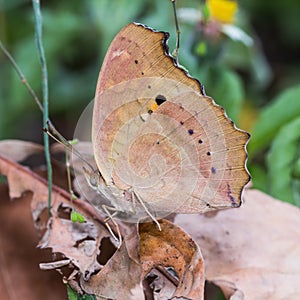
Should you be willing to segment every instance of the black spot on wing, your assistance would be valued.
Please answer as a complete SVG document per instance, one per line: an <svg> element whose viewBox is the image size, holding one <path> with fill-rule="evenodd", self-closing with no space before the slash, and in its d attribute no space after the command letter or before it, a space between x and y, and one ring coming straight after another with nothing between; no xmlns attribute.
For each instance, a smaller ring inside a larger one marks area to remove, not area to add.
<svg viewBox="0 0 300 300"><path fill-rule="evenodd" d="M166 101L166 97L162 95L157 95L155 99L155 100L157 104L157 105L161 105L162 104Z"/></svg>
<svg viewBox="0 0 300 300"><path fill-rule="evenodd" d="M193 135L194 133L193 129L189 129L188 131L189 135Z"/></svg>

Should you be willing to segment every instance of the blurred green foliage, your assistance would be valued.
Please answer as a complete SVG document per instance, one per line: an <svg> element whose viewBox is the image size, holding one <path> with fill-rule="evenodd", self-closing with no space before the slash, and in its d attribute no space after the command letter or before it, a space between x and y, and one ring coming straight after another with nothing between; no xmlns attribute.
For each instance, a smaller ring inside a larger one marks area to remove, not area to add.
<svg viewBox="0 0 300 300"><path fill-rule="evenodd" d="M249 144L249 158L248 165L253 177L253 185L285 201L299 205L300 200L300 125L300 88L299 84L300 68L300 24L299 20L300 0L278 1L260 1L240 0L236 26L252 37L254 45L250 46L223 36L217 43L212 43L202 34L197 21L193 21L193 14L200 10L202 2L194 0L177 0L178 8L184 12L180 20L181 34L180 63L188 69L190 73L204 84L207 94L226 109L227 114L242 128L249 131L253 135ZM175 41L175 29L171 4L169 0L117 0L61 1L42 1L43 23L43 38L49 72L50 104L50 116L68 138L72 138L72 131L79 116L85 106L93 97L101 62L113 37L123 26L132 21L140 22L157 29L171 32L170 49L174 49ZM6 58L0 52L0 138L17 138L41 141L41 115ZM28 80L40 96L41 90L41 73L34 38L33 14L31 1L19 0L3 0L0 4L0 37L14 57Z"/></svg>
<svg viewBox="0 0 300 300"><path fill-rule="evenodd" d="M255 185L268 192L275 197L300 206L300 174L299 170L300 154L300 84L285 90L272 100L269 105L262 109L260 115L255 124L253 130L252 140L249 146L249 150L250 158L254 157L251 162L250 167L252 171L254 185ZM263 156L263 160L258 156Z"/></svg>

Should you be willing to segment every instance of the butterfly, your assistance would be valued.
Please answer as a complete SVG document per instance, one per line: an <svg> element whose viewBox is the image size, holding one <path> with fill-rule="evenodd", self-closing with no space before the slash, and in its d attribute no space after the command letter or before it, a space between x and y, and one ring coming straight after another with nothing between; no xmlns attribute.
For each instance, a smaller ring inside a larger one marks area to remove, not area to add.
<svg viewBox="0 0 300 300"><path fill-rule="evenodd" d="M97 168L89 170L85 167L85 173L91 187L98 191L99 198L92 202L97 207L102 207L111 218L116 217L133 223L149 217L159 224L156 220L172 213L202 213L213 210L240 206L242 191L250 179L246 166L247 155L246 146L249 139L249 134L237 128L221 107L215 104L214 100L207 96L202 85L177 64L175 59L170 55L167 43L169 37L169 33L156 31L141 24L131 23L122 29L115 37L108 50L99 75L93 107L91 133L93 153ZM85 132L81 127L90 122L86 116L78 124L75 134Z"/></svg>

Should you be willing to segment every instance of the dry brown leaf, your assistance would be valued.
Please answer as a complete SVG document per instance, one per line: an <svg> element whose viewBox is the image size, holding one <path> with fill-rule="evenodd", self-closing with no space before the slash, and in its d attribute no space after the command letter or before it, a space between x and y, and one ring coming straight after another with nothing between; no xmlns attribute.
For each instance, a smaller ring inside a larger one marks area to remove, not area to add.
<svg viewBox="0 0 300 300"><path fill-rule="evenodd" d="M21 161L28 157L29 156L36 153L42 153L44 150L43 146L30 142L18 140L4 140L0 142L0 155L10 159L10 160L17 161Z"/></svg>
<svg viewBox="0 0 300 300"><path fill-rule="evenodd" d="M39 261L52 259L50 251L42 251L36 248L39 237L37 232L34 227L30 209L31 193L28 193L21 198L14 201L10 201L8 193L7 186L0 184L0 217L1 221L0 232L0 283L1 299L10 300L22 299L39 300L53 300L66 298L66 288L62 283L61 276L55 271L46 272L39 269Z"/></svg>
<svg viewBox="0 0 300 300"><path fill-rule="evenodd" d="M99 246L100 248L101 240L105 237L109 237L109 234L106 229L102 227L101 230L86 218L86 223L75 223L70 220L60 218L55 214L48 226L48 230L39 244L40 248L52 248L53 252L57 253L61 253L65 256L70 259L74 266L78 267L82 275L87 280L93 272L100 270L101 266L97 261L97 257L100 253Z"/></svg>
<svg viewBox="0 0 300 300"><path fill-rule="evenodd" d="M143 276L148 276L150 271L152 277L157 277L153 283L157 289L159 285L159 292L155 295L161 299L171 299L174 297L184 297L188 299L203 299L204 293L204 267L200 249L190 236L177 226L170 222L165 220L160 221L162 231L159 231L156 223L143 223L139 224L140 243L140 259L143 270ZM173 277L165 268L171 268L176 274L177 280L176 284L171 278ZM156 271L152 272L153 268Z"/></svg>
<svg viewBox="0 0 300 300"><path fill-rule="evenodd" d="M48 247L53 249L53 251L62 253L79 269L83 277L87 279L94 271L99 270L100 266L97 260L99 253L99 247L103 237L111 237L104 225L103 217L99 215L91 205L84 201L79 199L71 203L70 199L70 195L58 187L54 185L52 193L52 218L49 219L48 228L39 246L44 248ZM13 161L8 159L10 153L6 153L5 157L0 155L0 174L7 176L10 192L10 198L20 197L25 191L32 191L33 195L31 203L32 214L36 223L42 216L43 212L47 209L48 193L47 181L29 169ZM85 216L86 221L84 224L72 223L69 216L72 207ZM0 142L0 153L5 153L5 143ZM25 158L25 156L20 156L14 152L13 158ZM22 152L22 147L18 149ZM15 152L19 151L16 148Z"/></svg>
<svg viewBox="0 0 300 300"><path fill-rule="evenodd" d="M244 205L238 209L221 211L214 217L210 218L203 215L177 215L174 222L189 232L198 243L203 254L206 268L206 279L221 287L226 297L233 299L299 299L300 291L300 230L300 210L292 205L279 201L257 190L247 190L244 195Z"/></svg>
<svg viewBox="0 0 300 300"><path fill-rule="evenodd" d="M85 292L96 295L98 297L120 300L126 299L131 300L137 300L144 299L144 294L142 284L142 270L140 265L129 256L126 243L136 244L135 249L136 253L138 249L136 243L135 235L128 235L120 248L102 269L99 273L91 277L89 281L81 280L81 286Z"/></svg>
<svg viewBox="0 0 300 300"><path fill-rule="evenodd" d="M148 285L144 280L148 281L149 277L155 280L149 286L155 290L147 293L153 294L154 299L171 299L175 298L186 299L203 299L204 287L204 271L202 257L199 249L197 245L185 232L175 225L165 220L160 220L162 231L159 231L156 224L150 223L143 223L139 224L139 230L140 240L137 239L137 232L133 231L130 235L127 235L124 242L121 247L113 256L97 275L91 276L89 281L81 280L81 286L85 292L101 297L119 300L126 299L134 300L144 299L143 285ZM140 260L140 264L136 259L139 254Z"/></svg>
<svg viewBox="0 0 300 300"><path fill-rule="evenodd" d="M199 249L192 239L179 228L167 221L161 221L162 231L158 230L154 223L143 223L139 225L140 240L137 239L137 232L133 231L131 236L127 236L132 227L119 224L126 241L107 263L99 262L100 249L103 238L112 238L103 225L103 217L87 202L75 200L71 205L69 194L54 185L53 190L53 199L52 217L48 224L48 229L39 245L50 248L54 251L64 254L80 272L81 276L80 282L84 291L96 294L98 298L127 299L143 299L146 278L153 278L154 299L170 299L174 297L189 299L202 299L204 282L203 263ZM236 299L297 299L300 292L298 285L300 278L300 248L299 243L300 209L276 200L258 191L248 189L244 196L245 204L237 210L220 211L216 216L198 215L181 215L176 217L176 222L192 235L202 249L206 267L206 279L220 286L226 296ZM12 158L16 160L25 160L27 156L39 151L39 147L23 142L14 150L8 150L15 145L10 141L8 145L0 141L0 152L6 157L0 156L0 173L8 176L11 197L19 197L26 191L33 191L32 210L35 220L39 219L47 206L47 182L29 169L9 159L9 153L4 151L12 152ZM73 223L68 219L72 206L86 218L86 224Z"/></svg>

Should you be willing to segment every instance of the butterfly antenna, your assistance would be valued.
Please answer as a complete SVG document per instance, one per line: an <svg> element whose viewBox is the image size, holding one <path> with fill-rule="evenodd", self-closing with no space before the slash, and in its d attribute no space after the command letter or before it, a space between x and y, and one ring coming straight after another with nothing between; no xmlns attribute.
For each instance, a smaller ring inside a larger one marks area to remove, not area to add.
<svg viewBox="0 0 300 300"><path fill-rule="evenodd" d="M174 17L176 29L176 47L173 53L175 59L177 64L178 64L179 47L180 45L180 31L179 27L177 14L176 7L176 0L171 0L173 8Z"/></svg>
<svg viewBox="0 0 300 300"><path fill-rule="evenodd" d="M79 151L76 150L70 142L63 137L51 122L52 121L48 120L47 123L49 130L45 128L43 128L43 131L47 133L52 139L61 144L68 150L75 155L82 161L86 164L88 165L92 172L95 172L95 170L93 166L81 155Z"/></svg>

